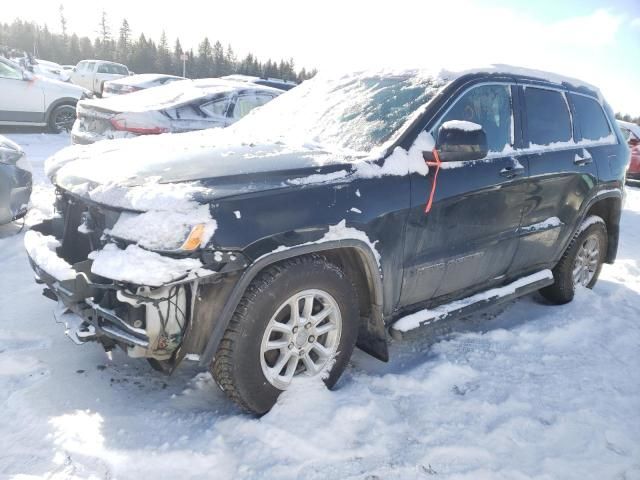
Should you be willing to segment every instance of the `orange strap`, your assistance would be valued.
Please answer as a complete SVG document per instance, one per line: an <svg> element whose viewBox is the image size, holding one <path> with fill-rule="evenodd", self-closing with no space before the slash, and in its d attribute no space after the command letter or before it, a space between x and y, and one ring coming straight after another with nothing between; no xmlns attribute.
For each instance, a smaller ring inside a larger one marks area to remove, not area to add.
<svg viewBox="0 0 640 480"><path fill-rule="evenodd" d="M425 209L425 213L428 213L431 209L436 188L438 174L441 166L441 162L439 156L438 151L434 148L432 152L436 162L428 161L425 163L430 167L435 167L435 173L433 179L430 193L428 201Z"/></svg>

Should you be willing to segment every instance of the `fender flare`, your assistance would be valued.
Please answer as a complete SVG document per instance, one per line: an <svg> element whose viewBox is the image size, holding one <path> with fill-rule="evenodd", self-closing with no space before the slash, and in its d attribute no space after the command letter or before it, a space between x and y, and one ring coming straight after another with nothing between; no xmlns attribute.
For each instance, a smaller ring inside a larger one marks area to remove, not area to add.
<svg viewBox="0 0 640 480"><path fill-rule="evenodd" d="M617 255L619 236L619 226L624 198L623 190L618 188L598 191L585 203L578 221L572 233L568 238L567 244L563 247L562 252L563 254L572 238L573 239L593 206L599 202L604 200L613 198L619 200L621 208L614 212L612 217L610 218L611 222L607 222L606 218L604 219L607 223L608 243L606 263L613 263Z"/></svg>
<svg viewBox="0 0 640 480"><path fill-rule="evenodd" d="M264 269L275 263L292 258L325 251L351 248L356 249L362 257L368 279L371 285L371 320L377 331L386 332L382 312L383 293L382 286L382 280L376 258L370 246L361 240L353 239L341 239L333 241L296 246L285 250L264 255L252 263L243 273L230 294L219 316L215 321L206 346L200 357L200 366L207 366L213 359L224 334L241 299L252 280ZM388 357L385 338L383 352L375 355L386 361Z"/></svg>

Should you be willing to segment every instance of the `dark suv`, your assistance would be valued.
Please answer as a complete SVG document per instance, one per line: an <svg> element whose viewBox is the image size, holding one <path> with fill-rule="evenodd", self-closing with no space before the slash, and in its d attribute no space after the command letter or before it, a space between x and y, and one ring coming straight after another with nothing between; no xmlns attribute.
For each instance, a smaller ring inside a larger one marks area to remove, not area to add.
<svg viewBox="0 0 640 480"><path fill-rule="evenodd" d="M65 149L47 162L47 170L57 189L57 216L28 231L24 239L37 280L46 284L45 295L66 305L68 333L76 342L98 341L108 350L120 345L133 357L146 357L154 367L170 373L187 354L197 355L226 393L247 411L267 412L296 375L322 375L331 387L346 367L354 346L386 361L388 334L399 336L415 328L537 290L553 303L571 302L576 286L593 287L603 263L612 263L616 257L625 171L630 155L609 107L594 87L551 74L500 66L461 73L362 73L334 78L318 76L276 99L228 129L114 141L105 146Z"/></svg>

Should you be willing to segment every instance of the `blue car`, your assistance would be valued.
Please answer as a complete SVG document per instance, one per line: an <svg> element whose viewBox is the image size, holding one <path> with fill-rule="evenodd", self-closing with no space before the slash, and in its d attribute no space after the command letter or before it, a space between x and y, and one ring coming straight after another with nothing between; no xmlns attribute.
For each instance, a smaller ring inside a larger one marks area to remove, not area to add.
<svg viewBox="0 0 640 480"><path fill-rule="evenodd" d="M27 160L24 152L17 144L0 135L0 225L8 223L22 217L27 213L29 201L32 189L32 178L31 167Z"/></svg>

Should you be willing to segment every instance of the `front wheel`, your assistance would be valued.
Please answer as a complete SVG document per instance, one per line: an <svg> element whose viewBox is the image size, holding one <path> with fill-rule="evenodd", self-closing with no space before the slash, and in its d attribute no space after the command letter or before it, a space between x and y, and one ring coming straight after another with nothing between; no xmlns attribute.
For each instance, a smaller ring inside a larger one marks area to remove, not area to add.
<svg viewBox="0 0 640 480"><path fill-rule="evenodd" d="M346 367L355 345L357 335L358 305L356 289L341 268L320 256L313 255L286 261L268 268L251 283L239 305L224 336L211 368L215 380L228 396L246 410L259 414L266 413L275 403L281 392L286 390L296 376L322 376L328 388L334 385Z"/></svg>
<svg viewBox="0 0 640 480"><path fill-rule="evenodd" d="M74 106L66 104L67 105L59 105L51 112L48 123L49 130L53 133L60 133L64 131L70 131L72 128L76 118L76 110Z"/></svg>
<svg viewBox="0 0 640 480"><path fill-rule="evenodd" d="M585 219L577 233L569 245L562 258L553 270L554 284L540 290L541 294L548 300L557 304L569 303L574 297L576 287L585 287L591 289L597 281L607 252L607 235L606 224L601 217L593 215Z"/></svg>

